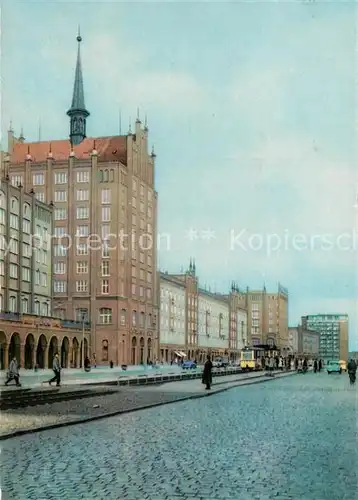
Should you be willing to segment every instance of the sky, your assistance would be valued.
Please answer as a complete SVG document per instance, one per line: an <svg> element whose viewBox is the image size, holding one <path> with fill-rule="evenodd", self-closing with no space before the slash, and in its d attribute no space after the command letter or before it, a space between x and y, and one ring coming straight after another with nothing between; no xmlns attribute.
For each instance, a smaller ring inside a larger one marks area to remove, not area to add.
<svg viewBox="0 0 358 500"><path fill-rule="evenodd" d="M150 144L154 144L156 153L156 187L159 194L159 268L170 273L188 268L190 256L194 258L201 284L219 292L227 292L232 279L242 288L277 290L278 281L289 290L289 324L297 325L302 315L327 312L348 313L350 322L350 348L358 350L358 182L356 142L357 66L355 31L356 8L354 3L301 1L281 2L148 2L4 1L2 12L2 87L1 95L3 148L10 119L17 134L23 126L25 140L38 140L41 122L41 140L69 137L69 122L65 113L70 106L75 64L77 26L81 24L82 56L86 105L91 114L87 122L88 136L118 135L120 109L122 134L127 132L129 122L134 122L139 107L141 119L148 115Z"/></svg>

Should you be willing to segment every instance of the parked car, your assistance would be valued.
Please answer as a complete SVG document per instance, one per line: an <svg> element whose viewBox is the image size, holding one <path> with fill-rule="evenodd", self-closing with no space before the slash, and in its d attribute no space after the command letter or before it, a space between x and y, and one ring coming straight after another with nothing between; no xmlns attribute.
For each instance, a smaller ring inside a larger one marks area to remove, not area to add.
<svg viewBox="0 0 358 500"><path fill-rule="evenodd" d="M197 368L197 364L193 361L187 360L183 362L182 367L184 369L195 369Z"/></svg>
<svg viewBox="0 0 358 500"><path fill-rule="evenodd" d="M331 360L330 362L329 360L326 366L327 372L328 374L333 373L342 373L342 370L341 365L339 360Z"/></svg>

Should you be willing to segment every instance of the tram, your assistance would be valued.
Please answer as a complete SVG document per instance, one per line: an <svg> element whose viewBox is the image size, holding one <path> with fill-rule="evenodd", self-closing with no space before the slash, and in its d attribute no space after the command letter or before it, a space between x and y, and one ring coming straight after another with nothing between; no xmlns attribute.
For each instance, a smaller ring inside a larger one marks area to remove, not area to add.
<svg viewBox="0 0 358 500"><path fill-rule="evenodd" d="M240 362L240 366L242 370L249 371L257 371L262 369L261 359L265 356L265 351L263 348L254 346L255 347L246 347L242 349L240 354L241 356Z"/></svg>
<svg viewBox="0 0 358 500"><path fill-rule="evenodd" d="M243 349L241 351L240 367L246 371L258 371L263 369L263 359L269 357L269 358L274 357L280 356L280 351L275 345L262 344L250 347L246 347Z"/></svg>

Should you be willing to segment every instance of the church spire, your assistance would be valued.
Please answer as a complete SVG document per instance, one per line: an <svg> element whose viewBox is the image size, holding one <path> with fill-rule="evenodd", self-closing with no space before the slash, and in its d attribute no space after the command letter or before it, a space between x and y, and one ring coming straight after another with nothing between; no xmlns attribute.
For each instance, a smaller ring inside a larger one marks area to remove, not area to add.
<svg viewBox="0 0 358 500"><path fill-rule="evenodd" d="M78 47L73 94L71 107L66 114L70 117L70 140L72 145L77 145L81 143L86 136L86 119L90 113L86 110L84 96L83 80L81 58L80 47L82 40L80 33L80 29L78 29L78 35L77 37Z"/></svg>

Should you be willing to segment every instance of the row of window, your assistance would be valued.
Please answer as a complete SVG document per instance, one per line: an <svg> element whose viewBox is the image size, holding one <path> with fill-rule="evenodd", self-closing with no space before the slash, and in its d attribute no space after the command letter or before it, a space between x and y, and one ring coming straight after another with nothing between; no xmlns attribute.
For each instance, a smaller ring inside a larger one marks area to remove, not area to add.
<svg viewBox="0 0 358 500"><path fill-rule="evenodd" d="M50 304L47 302L43 302L37 301L34 301L33 314L37 315L46 316L50 316ZM18 297L10 294L8 308L9 312L15 313L19 312L18 301ZM30 299L26 298L21 298L20 303L20 312L25 314L27 313L31 313L31 303ZM0 311L4 310L4 304L3 297L4 296L0 295Z"/></svg>
<svg viewBox="0 0 358 500"><path fill-rule="evenodd" d="M88 274L89 270L89 262L87 261L80 261L76 262L76 273L79 274ZM55 274L66 274L66 264L67 263L59 261L61 262L56 262L54 266L54 270ZM104 276L110 276L110 262L108 261L102 261L101 266L101 275Z"/></svg>
<svg viewBox="0 0 358 500"><path fill-rule="evenodd" d="M152 298L152 289L139 286L132 284L131 289L132 296L138 296L143 299L145 298L150 299ZM55 279L53 283L53 291L56 293L67 293L67 281L65 280ZM90 284L88 280L76 280L75 286L78 293L89 293L90 289ZM106 295L110 294L110 284L108 279L101 279L100 292L102 295Z"/></svg>
<svg viewBox="0 0 358 500"><path fill-rule="evenodd" d="M156 315L149 314L147 315L143 312L138 312L133 309L131 317L131 326L134 327L138 326L141 328L155 328L156 324ZM98 312L98 320L100 324L111 324L113 321L113 313L111 308L101 308ZM89 321L89 310L86 308L78 308L75 312L75 316L77 321ZM123 326L127 325L129 319L128 317L128 313L126 309L121 309L120 314L120 324ZM60 318L65 319L66 313L66 309L57 309L54 315Z"/></svg>
<svg viewBox="0 0 358 500"><path fill-rule="evenodd" d="M85 256L89 255L89 250L90 246L86 243L80 243L76 245L76 256ZM66 246L60 244L56 244L53 248L55 257L63 257L67 256L67 250L68 250ZM117 250L110 248L107 244L103 243L100 247L102 254L102 258L109 258L111 250ZM140 252L139 262L143 264L145 263L145 259L144 252ZM147 254L147 265L152 267L152 255ZM92 250L100 250L96 247ZM124 263L124 256L122 260Z"/></svg>

